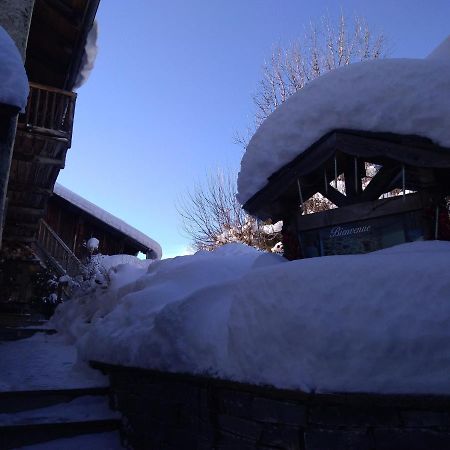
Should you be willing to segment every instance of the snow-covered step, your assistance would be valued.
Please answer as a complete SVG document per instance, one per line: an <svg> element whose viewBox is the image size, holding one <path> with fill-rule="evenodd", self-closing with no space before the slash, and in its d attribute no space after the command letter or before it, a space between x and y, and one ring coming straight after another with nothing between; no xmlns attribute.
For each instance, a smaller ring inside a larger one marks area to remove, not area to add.
<svg viewBox="0 0 450 450"><path fill-rule="evenodd" d="M99 372L78 361L76 348L65 341L64 337L57 335L47 335L39 333L27 339L0 342L0 392L25 391L58 390L104 387L108 386L108 379Z"/></svg>
<svg viewBox="0 0 450 450"><path fill-rule="evenodd" d="M56 333L56 330L48 328L45 328L32 326L30 327L0 327L0 341L11 341L23 339L30 337L37 333L42 333L50 335Z"/></svg>
<svg viewBox="0 0 450 450"><path fill-rule="evenodd" d="M107 396L83 396L68 402L56 404L48 407L12 413L0 413L0 449L10 449L19 447L82 434L89 434L101 432L118 430L120 417L118 413L110 410Z"/></svg>
<svg viewBox="0 0 450 450"><path fill-rule="evenodd" d="M120 436L118 432L104 432L106 433L85 434L69 438L59 439L29 446L21 447L21 450L77 450L84 449L88 450L92 449L101 450L122 450L126 447L121 446Z"/></svg>
<svg viewBox="0 0 450 450"><path fill-rule="evenodd" d="M108 396L109 390L107 387L70 389L51 389L28 391L14 391L0 392L0 414L9 413L13 413L33 409L43 408L60 403L66 403L83 396Z"/></svg>

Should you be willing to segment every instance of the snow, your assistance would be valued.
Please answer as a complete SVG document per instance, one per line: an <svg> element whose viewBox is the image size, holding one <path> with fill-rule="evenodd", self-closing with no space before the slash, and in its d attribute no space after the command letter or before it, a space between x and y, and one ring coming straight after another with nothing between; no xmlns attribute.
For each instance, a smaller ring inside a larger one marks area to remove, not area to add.
<svg viewBox="0 0 450 450"><path fill-rule="evenodd" d="M446 40L426 59L383 59L360 62L336 69L312 81L275 110L261 125L252 138L242 159L238 182L238 200L243 204L266 185L268 177L295 158L323 136L336 129L349 129L423 136L442 146L450 148L450 105L448 94L450 90L450 39Z"/></svg>
<svg viewBox="0 0 450 450"><path fill-rule="evenodd" d="M445 59L450 62L450 34L442 43L427 56L427 59L432 59L445 60Z"/></svg>
<svg viewBox="0 0 450 450"><path fill-rule="evenodd" d="M106 386L108 382L107 378L89 367L83 362L78 362L76 348L72 345L68 344L63 336L54 335L50 336L39 333L28 339L9 342L0 342L0 359L1 363L0 380L0 391L12 391L56 389L96 387Z"/></svg>
<svg viewBox="0 0 450 450"><path fill-rule="evenodd" d="M100 243L98 239L94 237L92 237L86 242L86 246L89 252L91 253L97 250L98 250L99 245Z"/></svg>
<svg viewBox="0 0 450 450"><path fill-rule="evenodd" d="M84 52L82 60L82 64L74 87L75 90L85 84L91 73L94 67L94 66L98 51L97 43L98 35L98 25L97 21L94 21L93 25L87 36L86 41Z"/></svg>
<svg viewBox="0 0 450 450"><path fill-rule="evenodd" d="M29 446L21 447L21 450L73 450L86 449L109 450L121 450L125 448L120 445L120 436L118 432L107 432L105 433L85 434L72 437L59 439Z"/></svg>
<svg viewBox="0 0 450 450"><path fill-rule="evenodd" d="M156 256L156 259L160 259L162 255L162 250L160 245L155 241L143 233L106 211L56 182L54 189L54 194L56 194L89 214L128 236L147 248L152 250Z"/></svg>
<svg viewBox="0 0 450 450"><path fill-rule="evenodd" d="M280 233L282 230L283 225L283 221L279 221L274 224L264 225L263 224L262 229L263 233L268 234L273 234Z"/></svg>
<svg viewBox="0 0 450 450"><path fill-rule="evenodd" d="M0 413L0 426L12 426L38 424L62 423L101 420L119 419L120 415L109 408L109 401L107 396L93 396L86 395L77 398L71 401L41 408L10 413Z"/></svg>
<svg viewBox="0 0 450 450"><path fill-rule="evenodd" d="M0 104L10 105L17 108L22 112L24 112L27 102L29 87L28 81L21 56L14 42L2 26L0 26Z"/></svg>
<svg viewBox="0 0 450 450"><path fill-rule="evenodd" d="M288 261L278 255L262 253L241 244L229 244L213 252L199 252L194 255L155 262L145 269L121 266L108 289L67 302L59 306L54 317L54 326L76 342L81 358L131 366L214 376L233 380L312 392L352 392L450 394L448 375L450 368L450 278L446 275L450 259L450 242L429 241L411 243L363 255L346 255Z"/></svg>

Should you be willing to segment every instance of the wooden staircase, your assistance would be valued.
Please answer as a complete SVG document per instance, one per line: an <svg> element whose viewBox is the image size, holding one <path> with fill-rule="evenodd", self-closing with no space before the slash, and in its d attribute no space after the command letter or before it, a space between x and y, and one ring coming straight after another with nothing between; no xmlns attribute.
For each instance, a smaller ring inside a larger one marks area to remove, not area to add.
<svg viewBox="0 0 450 450"><path fill-rule="evenodd" d="M80 274L82 272L83 264L52 228L42 219L39 222L39 226L37 235L36 246L44 255L61 275L68 275L73 277Z"/></svg>
<svg viewBox="0 0 450 450"><path fill-rule="evenodd" d="M55 389L17 390L0 391L0 449L5 450L42 443L44 448L60 448L59 439L75 437L85 439L81 442L90 442L91 438L98 442L107 442L107 447L95 447L102 448L121 449L119 434L120 414L110 409L109 392L109 387L91 387ZM24 338L38 332L51 333L56 331L45 328L46 322L39 317L28 313L12 312L0 314L0 362L2 358L2 352L8 351L9 340ZM31 329L27 327L31 324L35 325ZM1 371L0 373L0 388L1 386ZM34 345L31 340L29 345Z"/></svg>
<svg viewBox="0 0 450 450"><path fill-rule="evenodd" d="M108 388L88 388L86 389L77 389L37 391L4 392L0 393L0 448L5 450L54 440L82 435L118 431L120 422L118 414L109 409Z"/></svg>

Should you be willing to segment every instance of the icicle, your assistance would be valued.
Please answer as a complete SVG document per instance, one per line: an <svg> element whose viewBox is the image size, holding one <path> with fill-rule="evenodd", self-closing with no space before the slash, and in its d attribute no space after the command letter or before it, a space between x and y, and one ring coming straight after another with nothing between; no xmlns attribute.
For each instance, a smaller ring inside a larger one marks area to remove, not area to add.
<svg viewBox="0 0 450 450"><path fill-rule="evenodd" d="M335 178L334 182L335 186L335 189L337 189L338 176L337 169L337 159L335 154L334 161L334 166Z"/></svg>
<svg viewBox="0 0 450 450"><path fill-rule="evenodd" d="M327 174L326 167L324 170L324 176L325 188L325 192L328 193L328 188L329 184L328 186Z"/></svg>
<svg viewBox="0 0 450 450"><path fill-rule="evenodd" d="M405 166L403 163L402 168L402 190L403 200L405 200Z"/></svg>
<svg viewBox="0 0 450 450"><path fill-rule="evenodd" d="M303 212L303 205L304 205L302 192L301 187L300 181L301 180L297 179L297 183L298 187L299 195L301 206L302 214Z"/></svg>
<svg viewBox="0 0 450 450"><path fill-rule="evenodd" d="M440 205L436 206L435 227L435 240L439 239L438 238L439 226L439 206Z"/></svg>

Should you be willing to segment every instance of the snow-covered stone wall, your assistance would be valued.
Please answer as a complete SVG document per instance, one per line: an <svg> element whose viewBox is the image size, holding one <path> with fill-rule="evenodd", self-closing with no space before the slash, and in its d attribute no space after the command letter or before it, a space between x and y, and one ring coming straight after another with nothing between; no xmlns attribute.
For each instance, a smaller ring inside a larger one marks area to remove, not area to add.
<svg viewBox="0 0 450 450"><path fill-rule="evenodd" d="M178 375L109 366L106 371L110 376L116 406L123 415L124 428L127 440L136 448L193 449L272 449L345 450L430 449L437 450L450 448L450 397L425 396L305 394L264 387L257 387L207 378Z"/></svg>

